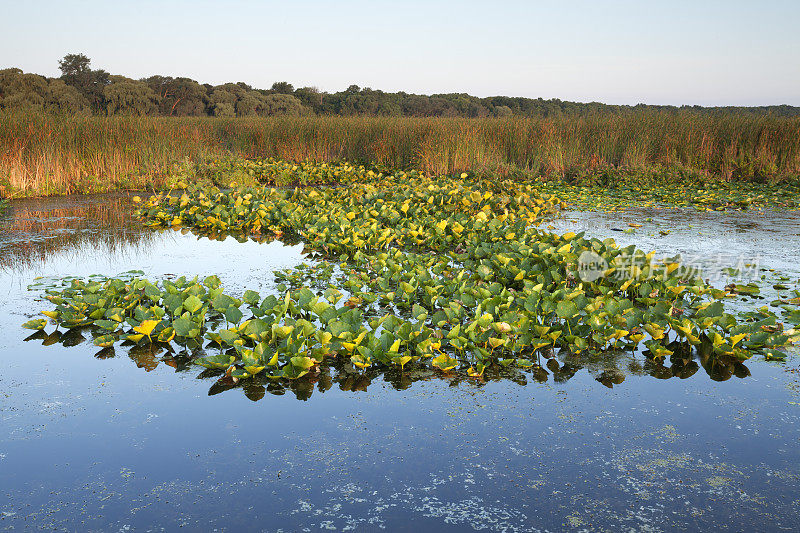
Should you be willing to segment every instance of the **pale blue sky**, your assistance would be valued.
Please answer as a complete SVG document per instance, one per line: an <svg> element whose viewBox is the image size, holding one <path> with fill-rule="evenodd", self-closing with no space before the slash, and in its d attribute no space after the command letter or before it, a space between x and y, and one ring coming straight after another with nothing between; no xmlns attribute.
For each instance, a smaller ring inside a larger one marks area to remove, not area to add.
<svg viewBox="0 0 800 533"><path fill-rule="evenodd" d="M628 104L764 105L786 103L800 106L800 0L728 1L490 1L282 1L72 1L0 0L3 18L0 28L0 68L12 66L50 76L58 75L57 60L69 52L83 52L91 58L93 67L136 78L152 74L181 75L212 84L238 80L266 89L275 81L286 80L297 86L313 85L328 91L342 90L352 83L386 90L422 93L465 92L480 96L505 95Z"/></svg>

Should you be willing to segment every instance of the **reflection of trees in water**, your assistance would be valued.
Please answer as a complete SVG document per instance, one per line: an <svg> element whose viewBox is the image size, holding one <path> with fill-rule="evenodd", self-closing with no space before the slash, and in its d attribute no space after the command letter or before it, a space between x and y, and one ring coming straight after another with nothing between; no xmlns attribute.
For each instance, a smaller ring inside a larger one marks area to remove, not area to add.
<svg viewBox="0 0 800 533"><path fill-rule="evenodd" d="M676 349L674 354L665 360L653 360L629 351L611 351L600 354L575 354L564 352L539 358L532 367L525 369L503 367L498 364L489 366L481 379L470 378L464 371L446 373L420 365L415 366L407 365L405 371L396 368L374 367L364 370L357 369L347 360L329 359L313 371L300 379L275 381L262 375L238 381L228 376L221 370L205 369L198 373L197 379L214 380L208 395L213 395L240 387L246 396L255 402L268 394L281 395L291 392L300 400L307 400L315 391L324 392L336 386L343 391L354 392L365 391L376 382L388 383L395 390L405 390L418 381L443 380L454 386L464 381L475 386L482 386L490 382L509 381L525 387L530 381L545 383L552 379L555 383L566 383L581 370L585 370L600 383L610 388L623 383L628 375L649 376L657 379L690 378L702 368L707 377L715 381L726 381L732 377L745 378L750 375L749 369L740 361L716 356L702 348L691 352L682 352ZM163 364L171 367L177 372L197 372L200 368L192 363L195 358L220 349L199 346L185 347L178 353L170 346L157 343L137 345L127 342L118 348L110 347L99 350L94 356L99 359L113 358L123 352L140 368L148 372ZM26 341L41 340L43 345L61 344L66 347L92 342L92 336L105 333L97 328L85 327L49 333L38 331L28 337Z"/></svg>
<svg viewBox="0 0 800 533"><path fill-rule="evenodd" d="M141 227L141 223L131 218L132 205L128 195L103 195L76 198L70 197L18 200L11 202L7 210L0 217L0 268L26 268L46 260L55 253L94 251L100 250L105 253L117 253L126 247L140 245L153 239L155 234Z"/></svg>

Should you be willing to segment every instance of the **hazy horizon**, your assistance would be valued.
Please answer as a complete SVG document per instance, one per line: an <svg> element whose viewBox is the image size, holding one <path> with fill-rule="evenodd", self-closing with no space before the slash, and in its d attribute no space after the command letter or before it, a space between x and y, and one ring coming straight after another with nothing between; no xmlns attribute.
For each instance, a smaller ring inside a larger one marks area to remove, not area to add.
<svg viewBox="0 0 800 533"><path fill-rule="evenodd" d="M189 77L203 83L245 82L256 88L269 88L276 80L336 93L352 84L390 92L403 91L416 94L465 93L481 97L499 95L616 104L690 105L719 106L800 105L800 40L795 29L800 21L800 3L779 0L755 6L742 1L673 2L666 6L643 5L637 2L615 1L601 5L582 1L569 6L554 6L538 2L461 3L431 2L299 2L294 4L236 1L223 4L204 1L109 3L88 0L74 3L40 2L35 5L8 4L3 11L16 23L0 36L0 68L14 67L46 76L59 76L57 61L67 53L84 53L92 59L92 67L137 79L155 74Z"/></svg>

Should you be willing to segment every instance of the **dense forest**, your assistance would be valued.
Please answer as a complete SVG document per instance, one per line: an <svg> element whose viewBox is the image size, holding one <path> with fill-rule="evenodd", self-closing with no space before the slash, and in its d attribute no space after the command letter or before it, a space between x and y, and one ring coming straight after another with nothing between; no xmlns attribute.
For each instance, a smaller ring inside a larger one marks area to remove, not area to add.
<svg viewBox="0 0 800 533"><path fill-rule="evenodd" d="M622 114L644 109L667 111L690 110L700 113L728 113L769 115L788 117L800 116L800 108L787 105L755 107L654 106L641 104L634 106L609 105L595 102L585 103L503 96L480 98L463 93L424 95L410 94L403 92L392 93L352 85L344 91L329 93L310 87L296 88L289 82L275 82L270 89L256 89L242 82L217 85L203 84L188 78L157 75L137 80L91 68L91 60L83 54L67 54L59 63L61 78L50 78L13 68L0 70L0 110L38 111L69 114L191 116L239 117L244 116L400 116L423 117L500 117L512 116L535 117L584 116L602 114Z"/></svg>

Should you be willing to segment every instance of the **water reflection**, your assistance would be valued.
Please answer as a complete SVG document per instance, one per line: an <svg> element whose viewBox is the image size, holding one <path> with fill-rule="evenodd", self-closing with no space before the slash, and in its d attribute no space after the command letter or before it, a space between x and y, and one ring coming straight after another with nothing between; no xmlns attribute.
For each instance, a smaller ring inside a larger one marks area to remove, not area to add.
<svg viewBox="0 0 800 533"><path fill-rule="evenodd" d="M335 386L345 392L366 392L370 386L378 382L387 383L395 390L406 390L419 381L442 380L455 387L463 382L480 388L491 382L506 381L525 386L532 382L563 384L585 370L599 383L609 388L623 385L628 378L687 379L697 376L720 382L736 377L742 379L750 376L750 371L744 363L734 358L718 356L704 349L683 352L673 345L675 353L667 359L651 359L635 352L619 350L598 354L561 352L542 354L530 368L505 367L499 364L489 365L481 378L469 377L465 370L444 372L421 365L407 364L403 371L393 367L374 367L364 370L356 368L346 359L330 358L302 378L294 380L277 380L261 375L239 381L221 370L203 369L193 363L196 358L217 353L220 349L214 344L177 347L181 351L175 351L174 345L157 343L137 345L126 342L116 347L102 348L93 355L98 359L128 357L137 368L150 372L163 365L173 368L176 373L197 373L197 379L212 381L208 394L213 395L240 388L247 398L257 401L270 395L283 395L290 391L300 400L307 400L316 391L323 393ZM38 331L23 340L28 342L39 341L46 346L57 344L68 347L90 342L93 337L105 332L90 326L49 333Z"/></svg>
<svg viewBox="0 0 800 533"><path fill-rule="evenodd" d="M14 200L0 216L0 269L15 271L32 268L51 260L56 254L69 255L83 254L92 257L132 254L153 245L158 239L172 235L193 235L200 239L222 241L231 238L240 243L251 242L262 244L277 240L276 235L257 235L211 232L193 228L148 228L132 217L133 205L128 194L106 194L102 195ZM294 235L282 235L279 240L288 246L297 244L301 241Z"/></svg>
<svg viewBox="0 0 800 533"><path fill-rule="evenodd" d="M693 377L702 368L709 379L719 382L725 381L733 377L744 378L750 376L750 372L741 361L732 357L715 355L709 345L701 345L696 349L689 351L684 344L672 343L667 347L674 352L666 359L654 359L640 356L629 351L609 351L602 354L566 354L558 358L562 363L559 368L559 360L552 359L547 362L548 368L553 372L554 380L562 382L571 378L577 371L585 368L594 376L597 381L610 388L623 383L627 376L649 376L661 380L673 378L686 379Z"/></svg>
<svg viewBox="0 0 800 533"><path fill-rule="evenodd" d="M199 238L204 238L209 240L222 242L231 237L239 243L253 242L263 244L278 241L286 245L292 246L303 243L299 236L285 233L279 236L274 234L253 234L241 232L228 231L224 232L214 231L210 231L200 228L173 227L169 228L158 227L151 230L159 234L174 232L178 232L182 235L193 235Z"/></svg>
<svg viewBox="0 0 800 533"><path fill-rule="evenodd" d="M45 261L57 252L79 252L85 250L103 251L108 254L118 252L127 247L136 247L153 240L153 232L145 231L139 223L131 218L132 205L127 194L108 195L16 200L12 202L0 217L0 268L9 269L27 268Z"/></svg>

